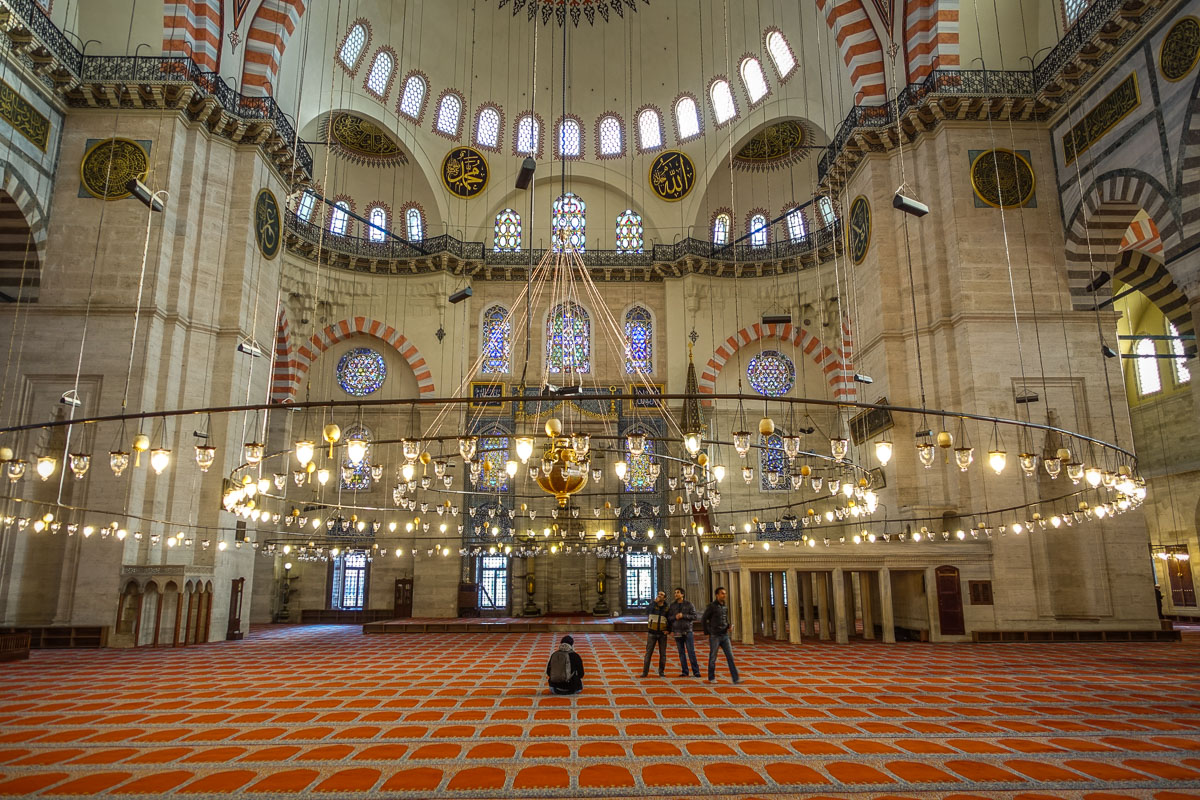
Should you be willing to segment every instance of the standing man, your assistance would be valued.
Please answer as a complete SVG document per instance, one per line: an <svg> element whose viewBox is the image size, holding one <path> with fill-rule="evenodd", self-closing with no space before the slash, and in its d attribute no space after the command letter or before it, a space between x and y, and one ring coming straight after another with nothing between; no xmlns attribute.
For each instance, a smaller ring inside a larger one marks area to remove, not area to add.
<svg viewBox="0 0 1200 800"><path fill-rule="evenodd" d="M667 612L671 631L677 644L681 667L681 677L687 677L689 673L688 668L690 659L691 674L696 677L700 676L694 645L694 622L699 616L693 604L686 600L683 588L677 587L674 591L674 600Z"/></svg>
<svg viewBox="0 0 1200 800"><path fill-rule="evenodd" d="M653 603L648 608L648 635L642 673L641 678L647 678L653 653L656 646L659 653L659 668L658 673L661 678L665 673L665 651L668 625L668 610L665 591L659 591Z"/></svg>
<svg viewBox="0 0 1200 800"><path fill-rule="evenodd" d="M715 679L715 671L718 648L722 649L726 656L733 684L739 683L739 675L735 665L732 650L730 636L733 627L730 620L726 603L726 591L724 587L718 587L715 592L715 600L708 605L701 619L702 625L709 637L710 647L708 662L708 682L713 683Z"/></svg>

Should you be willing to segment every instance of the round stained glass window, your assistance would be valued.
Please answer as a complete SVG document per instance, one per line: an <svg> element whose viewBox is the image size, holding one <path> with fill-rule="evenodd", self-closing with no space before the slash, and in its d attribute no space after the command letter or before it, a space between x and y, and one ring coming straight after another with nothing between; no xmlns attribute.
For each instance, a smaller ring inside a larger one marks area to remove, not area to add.
<svg viewBox="0 0 1200 800"><path fill-rule="evenodd" d="M786 395L795 385L795 368L793 362L785 355L775 350L763 350L750 359L747 369L747 377L750 384L757 392L765 396L774 397Z"/></svg>
<svg viewBox="0 0 1200 800"><path fill-rule="evenodd" d="M383 356L378 352L368 348L355 348L342 356L337 365L337 378L340 386L348 394L355 396L366 396L378 390L385 380L387 372Z"/></svg>

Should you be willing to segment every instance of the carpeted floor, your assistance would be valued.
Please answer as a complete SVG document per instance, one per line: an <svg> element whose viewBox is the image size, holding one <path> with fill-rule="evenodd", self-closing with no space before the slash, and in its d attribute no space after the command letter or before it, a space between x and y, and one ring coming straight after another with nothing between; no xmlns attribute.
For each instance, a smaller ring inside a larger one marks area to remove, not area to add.
<svg viewBox="0 0 1200 800"><path fill-rule="evenodd" d="M243 793L259 797L767 797L856 793L897 797L960 796L1200 798L1200 636L1176 644L847 645L761 643L735 649L743 681L733 686L720 662L717 685L680 677L673 653L665 679L640 680L644 635L580 633L575 640L588 668L584 695L566 699L546 694L542 673L557 634L363 636L356 626L265 628L242 641L171 650L35 652L31 660L0 666L0 795L131 795L204 797Z"/></svg>

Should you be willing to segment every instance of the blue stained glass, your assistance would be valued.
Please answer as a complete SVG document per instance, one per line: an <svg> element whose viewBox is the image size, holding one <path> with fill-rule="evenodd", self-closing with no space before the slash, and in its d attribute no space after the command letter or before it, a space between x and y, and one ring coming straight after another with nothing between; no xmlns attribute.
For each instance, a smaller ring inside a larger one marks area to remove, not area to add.
<svg viewBox="0 0 1200 800"><path fill-rule="evenodd" d="M788 459L783 448L783 440L780 434L776 433L766 437L760 435L760 488L764 491L789 489L790 479L786 476ZM783 475L774 486L770 483L769 474L773 472Z"/></svg>
<svg viewBox="0 0 1200 800"><path fill-rule="evenodd" d="M387 372L383 356L370 348L355 348L342 356L338 363L336 375L340 386L348 394L355 396L366 396L378 390L385 380Z"/></svg>
<svg viewBox="0 0 1200 800"><path fill-rule="evenodd" d="M750 384L758 393L771 397L785 396L795 385L795 365L786 355L774 350L764 350L752 357L747 367L747 377Z"/></svg>
<svg viewBox="0 0 1200 800"><path fill-rule="evenodd" d="M507 373L510 368L510 354L509 341L511 326L507 309L500 305L494 305L484 312L482 336L483 359L481 369L482 373Z"/></svg>
<svg viewBox="0 0 1200 800"><path fill-rule="evenodd" d="M650 472L650 465L655 461L654 454L654 442L647 437L643 454L633 456L626 447L625 457L627 464L627 471L625 483L625 490L631 492L648 492L654 490L655 481Z"/></svg>
<svg viewBox="0 0 1200 800"><path fill-rule="evenodd" d="M641 216L630 210L626 210L616 219L616 235L617 251L623 253L643 253L643 226Z"/></svg>
<svg viewBox="0 0 1200 800"><path fill-rule="evenodd" d="M342 461L341 488L345 490L363 491L371 489L372 483L370 468L370 446L368 445L367 452L361 462L357 465L352 464L348 457ZM374 440L371 431L364 426L354 425L343 432L342 438L343 442L352 438L361 438L368 443Z"/></svg>
<svg viewBox="0 0 1200 800"><path fill-rule="evenodd" d="M494 228L494 250L502 252L513 252L521 250L522 242L522 221L518 213L512 209L505 209L496 216Z"/></svg>
<svg viewBox="0 0 1200 800"><path fill-rule="evenodd" d="M572 250L582 252L586 249L586 205L582 199L569 191L554 201L552 208L552 252L563 252ZM568 246L564 249L563 242L564 236Z"/></svg>
<svg viewBox="0 0 1200 800"><path fill-rule="evenodd" d="M590 317L582 307L572 302L566 302L552 309L547 321L547 352L548 370L552 373L574 372L583 373L590 373Z"/></svg>
<svg viewBox="0 0 1200 800"><path fill-rule="evenodd" d="M626 371L631 374L639 371L648 373L653 371L653 337L652 318L648 310L640 306L635 306L627 312L625 319L625 334L627 351L626 358Z"/></svg>
<svg viewBox="0 0 1200 800"><path fill-rule="evenodd" d="M480 439L482 471L476 484L476 488L494 491L508 491L508 476L505 469L508 456L509 440L507 436L489 435Z"/></svg>

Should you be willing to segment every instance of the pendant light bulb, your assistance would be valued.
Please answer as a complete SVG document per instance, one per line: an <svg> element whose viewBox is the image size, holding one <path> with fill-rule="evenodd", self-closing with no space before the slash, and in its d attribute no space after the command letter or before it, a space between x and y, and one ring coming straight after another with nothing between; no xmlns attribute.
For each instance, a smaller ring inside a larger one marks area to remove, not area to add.
<svg viewBox="0 0 1200 800"><path fill-rule="evenodd" d="M320 485L325 486L328 482L330 475L329 469L321 467L317 471L317 478Z"/></svg>
<svg viewBox="0 0 1200 800"><path fill-rule="evenodd" d="M997 475L1001 474L1005 468L1007 463L1007 455L1005 451L1001 450L994 450L988 452L988 461L989 465Z"/></svg>
<svg viewBox="0 0 1200 800"><path fill-rule="evenodd" d="M694 458L700 451L702 444L701 434L698 432L689 432L684 435L683 442L686 451ZM642 438L642 445L644 450L644 435Z"/></svg>
<svg viewBox="0 0 1200 800"><path fill-rule="evenodd" d="M151 450L150 463L156 474L161 474L169 464L171 451L162 447Z"/></svg>
<svg viewBox="0 0 1200 800"><path fill-rule="evenodd" d="M533 453L534 441L532 437L517 437L515 443L516 455L522 464L526 464Z"/></svg>
<svg viewBox="0 0 1200 800"><path fill-rule="evenodd" d="M722 482L726 474L726 469L723 465L717 464L712 469L713 478L718 482Z"/></svg>
<svg viewBox="0 0 1200 800"><path fill-rule="evenodd" d="M1089 486L1094 488L1099 486L1102 481L1102 471L1097 467L1093 467L1086 468L1085 473L1085 477Z"/></svg>
<svg viewBox="0 0 1200 800"><path fill-rule="evenodd" d="M876 457L881 466L887 466L891 459L893 454L893 446L892 442L885 440L876 441L875 448Z"/></svg>
<svg viewBox="0 0 1200 800"><path fill-rule="evenodd" d="M505 465L505 471L510 479L515 478L519 465L517 461L509 459Z"/></svg>
<svg viewBox="0 0 1200 800"><path fill-rule="evenodd" d="M314 456L315 444L310 440L299 440L294 443L294 451L296 459L302 467L307 466Z"/></svg>
<svg viewBox="0 0 1200 800"><path fill-rule="evenodd" d="M360 436L354 436L347 439L346 444L347 452L347 456L351 464L356 467L362 464L367 452L367 442Z"/></svg>
<svg viewBox="0 0 1200 800"><path fill-rule="evenodd" d="M53 475L56 469L57 463L56 458L49 456L41 456L37 458L36 471L40 478L44 481Z"/></svg>
<svg viewBox="0 0 1200 800"><path fill-rule="evenodd" d="M620 460L615 463L615 472L619 480L624 480L627 473L627 462Z"/></svg>
<svg viewBox="0 0 1200 800"><path fill-rule="evenodd" d="M415 466L411 463L406 463L401 468L401 474L405 482L409 482L412 481L415 474Z"/></svg>

